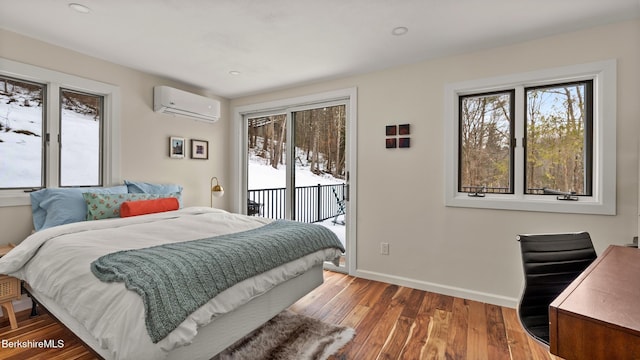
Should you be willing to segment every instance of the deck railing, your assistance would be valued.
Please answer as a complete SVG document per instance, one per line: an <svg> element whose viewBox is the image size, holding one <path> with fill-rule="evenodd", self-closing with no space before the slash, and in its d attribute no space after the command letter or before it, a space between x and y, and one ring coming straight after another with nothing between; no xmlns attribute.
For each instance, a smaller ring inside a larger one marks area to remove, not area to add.
<svg viewBox="0 0 640 360"><path fill-rule="evenodd" d="M294 220L309 223L322 221L336 216L339 212L340 208L338 202L344 199L346 184L321 185L319 184L314 186L295 187L293 203L295 204L292 216ZM286 218L285 206L286 202L286 188L271 188L269 189L260 189L248 190L248 204L247 213L250 215L257 215L274 219L282 219Z"/></svg>

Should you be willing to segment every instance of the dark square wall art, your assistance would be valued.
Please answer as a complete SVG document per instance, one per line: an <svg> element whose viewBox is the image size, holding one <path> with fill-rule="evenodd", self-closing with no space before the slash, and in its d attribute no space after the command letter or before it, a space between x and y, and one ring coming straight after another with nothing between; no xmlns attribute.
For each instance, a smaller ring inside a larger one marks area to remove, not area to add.
<svg viewBox="0 0 640 360"><path fill-rule="evenodd" d="M410 148L410 137L407 135L410 135L410 124L401 124L399 125L386 125L385 128L385 146L387 149L400 148Z"/></svg>
<svg viewBox="0 0 640 360"><path fill-rule="evenodd" d="M397 135L397 126L395 125L387 125L385 131L386 129L386 136L393 136Z"/></svg>
<svg viewBox="0 0 640 360"><path fill-rule="evenodd" d="M386 147L387 149L391 148L395 148L397 147L397 143L396 138L387 138L386 141Z"/></svg>

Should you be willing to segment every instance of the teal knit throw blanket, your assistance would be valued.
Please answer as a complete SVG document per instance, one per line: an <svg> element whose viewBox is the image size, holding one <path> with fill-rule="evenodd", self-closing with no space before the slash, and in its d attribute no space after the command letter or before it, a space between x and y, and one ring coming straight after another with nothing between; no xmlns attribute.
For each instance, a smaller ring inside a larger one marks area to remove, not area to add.
<svg viewBox="0 0 640 360"><path fill-rule="evenodd" d="M145 319L147 330L153 342L156 343L165 337L193 312L221 292L239 282L301 257L326 248L337 248L344 252L344 248L333 232L320 225L300 223L291 221L279 220L256 229L204 239L156 246L148 248L122 251L105 255L92 262L90 271L103 282L124 282L127 288L136 292L142 297L145 309Z"/></svg>

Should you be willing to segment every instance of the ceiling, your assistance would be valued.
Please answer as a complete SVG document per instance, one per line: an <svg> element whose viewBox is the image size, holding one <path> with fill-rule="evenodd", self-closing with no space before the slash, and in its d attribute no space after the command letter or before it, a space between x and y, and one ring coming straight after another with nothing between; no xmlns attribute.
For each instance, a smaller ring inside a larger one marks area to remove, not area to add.
<svg viewBox="0 0 640 360"><path fill-rule="evenodd" d="M224 97L233 98L303 84L368 72L429 59L494 47L623 20L640 17L640 0L191 0L1 0L0 5L0 27L18 33L115 63L180 81ZM91 12L81 13L68 6L72 1L86 6ZM403 35L391 34L396 27L405 27L409 30Z"/></svg>

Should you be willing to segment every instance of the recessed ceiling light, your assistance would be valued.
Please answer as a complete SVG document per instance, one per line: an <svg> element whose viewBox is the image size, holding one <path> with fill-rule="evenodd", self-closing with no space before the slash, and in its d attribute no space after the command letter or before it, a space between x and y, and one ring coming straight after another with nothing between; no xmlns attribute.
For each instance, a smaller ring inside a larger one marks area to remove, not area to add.
<svg viewBox="0 0 640 360"><path fill-rule="evenodd" d="M401 27L396 27L391 31L392 35L396 36L400 36L404 35L408 32L408 28L403 26L399 26Z"/></svg>
<svg viewBox="0 0 640 360"><path fill-rule="evenodd" d="M236 76L240 75L241 73L240 71L232 70L233 71L229 71L229 75Z"/></svg>
<svg viewBox="0 0 640 360"><path fill-rule="evenodd" d="M69 3L68 6L72 9L79 13L81 13L86 14L91 12L91 11L88 7L81 4L75 3Z"/></svg>

